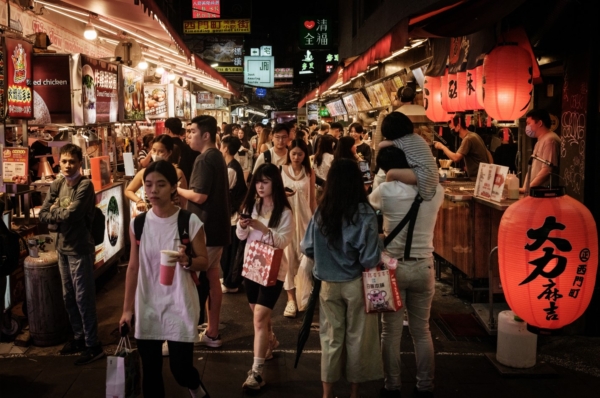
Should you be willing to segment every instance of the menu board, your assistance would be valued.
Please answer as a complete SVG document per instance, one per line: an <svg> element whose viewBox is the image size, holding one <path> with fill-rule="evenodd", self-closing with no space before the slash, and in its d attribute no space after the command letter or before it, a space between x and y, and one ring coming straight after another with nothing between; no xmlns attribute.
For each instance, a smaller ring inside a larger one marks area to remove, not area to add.
<svg viewBox="0 0 600 398"><path fill-rule="evenodd" d="M167 92L167 85L161 85L147 84L144 85L145 115L150 119L161 119L169 117L168 113Z"/></svg>
<svg viewBox="0 0 600 398"><path fill-rule="evenodd" d="M183 119L185 120L189 120L191 119L190 114L191 116L191 93L187 90L184 89L184 114Z"/></svg>
<svg viewBox="0 0 600 398"><path fill-rule="evenodd" d="M126 234L123 201L123 185L119 184L96 194L96 206L104 213L106 221L105 235L103 243L96 246L94 268L98 268L106 262L111 260L119 251L125 247L125 238Z"/></svg>
<svg viewBox="0 0 600 398"><path fill-rule="evenodd" d="M509 167L492 164L480 163L474 194L477 197L498 202L502 200L503 189L509 169Z"/></svg>
<svg viewBox="0 0 600 398"><path fill-rule="evenodd" d="M342 97L342 99L344 103L349 114L355 114L358 112L358 108L355 102L354 98L352 94Z"/></svg>
<svg viewBox="0 0 600 398"><path fill-rule="evenodd" d="M185 117L184 116L184 90L182 87L175 85L174 90L174 108L175 112L174 117L181 118Z"/></svg>
<svg viewBox="0 0 600 398"><path fill-rule="evenodd" d="M369 97L370 101L374 108L377 108L389 106L391 103L390 97L389 97L383 84L381 83L377 83L372 85L365 88Z"/></svg>
<svg viewBox="0 0 600 398"><path fill-rule="evenodd" d="M119 121L123 122L134 121L140 121L145 120L144 91L144 73L132 68L123 65L119 65L119 83L121 90L120 90L119 113Z"/></svg>
<svg viewBox="0 0 600 398"><path fill-rule="evenodd" d="M337 100L327 103L326 106L331 116L338 116L344 115L348 114L343 104L341 99Z"/></svg>
<svg viewBox="0 0 600 398"><path fill-rule="evenodd" d="M359 91L352 94L355 102L359 111L367 111L373 108L371 105L363 93L363 92Z"/></svg>
<svg viewBox="0 0 600 398"><path fill-rule="evenodd" d="M7 116L11 118L22 119L32 119L34 115L33 112L33 93L32 88L33 84L32 73L32 45L28 42L21 40L5 37L5 48L6 52L4 58L6 62L7 111Z"/></svg>
<svg viewBox="0 0 600 398"><path fill-rule="evenodd" d="M29 152L27 147L9 147L3 149L2 176L4 183L28 184L28 166Z"/></svg>
<svg viewBox="0 0 600 398"><path fill-rule="evenodd" d="M82 55L81 57L82 73L82 93L84 124L111 123L117 122L119 106L118 88L117 84L118 74L118 68L116 64Z"/></svg>
<svg viewBox="0 0 600 398"><path fill-rule="evenodd" d="M33 66L33 102L35 119L29 123L33 125L43 125L52 123L69 124L73 123L70 72L70 55L66 54L35 54L36 61Z"/></svg>
<svg viewBox="0 0 600 398"><path fill-rule="evenodd" d="M191 115L190 115L192 120L196 115L197 111L197 107L196 96L194 93L190 93Z"/></svg>
<svg viewBox="0 0 600 398"><path fill-rule="evenodd" d="M383 80L383 85L387 94L392 100L396 98L397 96L397 91L404 86L403 82L399 76L396 76L392 78L384 81Z"/></svg>

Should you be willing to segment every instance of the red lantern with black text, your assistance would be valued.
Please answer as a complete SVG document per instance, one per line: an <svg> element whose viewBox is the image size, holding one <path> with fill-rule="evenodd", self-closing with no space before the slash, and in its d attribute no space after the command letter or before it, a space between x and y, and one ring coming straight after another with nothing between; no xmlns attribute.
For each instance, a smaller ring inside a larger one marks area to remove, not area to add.
<svg viewBox="0 0 600 398"><path fill-rule="evenodd" d="M531 194L508 207L501 220L498 235L498 257L501 282L507 302L513 312L535 329L549 330L561 328L575 321L583 314L590 302L594 289L598 264L598 241L596 225L591 213L584 205L571 197L564 194L564 188L531 188Z"/></svg>
<svg viewBox="0 0 600 398"><path fill-rule="evenodd" d="M457 72L457 87L458 91L459 111L463 112L469 109L467 105L467 71Z"/></svg>
<svg viewBox="0 0 600 398"><path fill-rule="evenodd" d="M450 118L447 112L443 108L441 98L442 95L441 90L441 77L436 77L426 76L424 82L424 106L427 116L432 122L437 123L447 122Z"/></svg>
<svg viewBox="0 0 600 398"><path fill-rule="evenodd" d="M447 69L444 74L441 78L441 89L442 95L441 99L443 108L446 112L455 113L458 109L458 101L456 87L456 75L450 75Z"/></svg>
<svg viewBox="0 0 600 398"><path fill-rule="evenodd" d="M478 86L482 97L482 83L478 79L478 78L482 79L483 71L483 64L473 69L466 71L466 89L467 105L466 109L471 110L476 110L483 109L483 104L478 99Z"/></svg>
<svg viewBox="0 0 600 398"><path fill-rule="evenodd" d="M518 119L526 113L532 98L533 84L531 56L527 51L517 45L500 45L484 57L483 102L486 113L496 120L511 121Z"/></svg>

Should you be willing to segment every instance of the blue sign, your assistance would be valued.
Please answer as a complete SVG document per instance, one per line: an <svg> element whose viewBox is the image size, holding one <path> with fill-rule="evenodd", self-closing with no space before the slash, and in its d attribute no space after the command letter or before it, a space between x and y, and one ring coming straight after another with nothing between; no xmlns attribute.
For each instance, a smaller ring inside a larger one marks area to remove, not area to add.
<svg viewBox="0 0 600 398"><path fill-rule="evenodd" d="M258 98L262 98L266 97L267 93L267 89L265 88L256 88L256 89L255 93Z"/></svg>

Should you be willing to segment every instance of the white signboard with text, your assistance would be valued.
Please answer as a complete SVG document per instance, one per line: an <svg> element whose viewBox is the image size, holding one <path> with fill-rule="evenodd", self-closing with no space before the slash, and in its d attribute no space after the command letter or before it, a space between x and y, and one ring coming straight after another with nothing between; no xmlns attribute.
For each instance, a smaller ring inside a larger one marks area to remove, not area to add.
<svg viewBox="0 0 600 398"><path fill-rule="evenodd" d="M474 193L475 196L484 199L497 202L501 202L502 198L503 190L509 169L508 167L494 164L480 163L479 170Z"/></svg>
<svg viewBox="0 0 600 398"><path fill-rule="evenodd" d="M244 84L269 88L274 87L274 57L258 57L246 56L244 59Z"/></svg>

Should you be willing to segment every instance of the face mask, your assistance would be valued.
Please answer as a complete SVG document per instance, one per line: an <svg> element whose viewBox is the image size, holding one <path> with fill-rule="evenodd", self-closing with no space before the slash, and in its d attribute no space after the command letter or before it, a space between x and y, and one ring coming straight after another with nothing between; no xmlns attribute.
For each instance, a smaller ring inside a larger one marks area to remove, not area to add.
<svg viewBox="0 0 600 398"><path fill-rule="evenodd" d="M70 182L74 181L80 176L80 172L79 170L72 176L70 176L64 175L65 179Z"/></svg>
<svg viewBox="0 0 600 398"><path fill-rule="evenodd" d="M156 162L156 161L163 160L162 156L154 154L150 155L152 156L152 160Z"/></svg>
<svg viewBox="0 0 600 398"><path fill-rule="evenodd" d="M525 131L526 135L531 138L535 138L535 131L533 131L529 125L527 125Z"/></svg>

